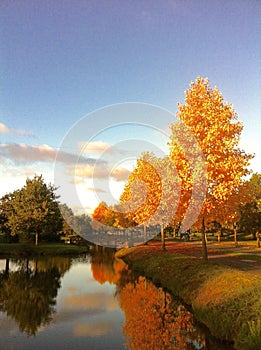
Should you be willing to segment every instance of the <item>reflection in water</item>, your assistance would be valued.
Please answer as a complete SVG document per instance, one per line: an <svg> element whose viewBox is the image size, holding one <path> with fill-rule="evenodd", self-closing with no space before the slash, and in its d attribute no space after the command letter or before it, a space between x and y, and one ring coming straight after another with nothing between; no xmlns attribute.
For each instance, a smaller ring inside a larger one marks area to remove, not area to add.
<svg viewBox="0 0 261 350"><path fill-rule="evenodd" d="M98 247L98 248L91 258L91 268L94 279L101 284L108 282L111 284L118 284L121 277L124 271L128 270L127 265L120 259L115 259L114 255L115 253L115 249L108 248L104 250L104 247Z"/></svg>
<svg viewBox="0 0 261 350"><path fill-rule="evenodd" d="M123 261L114 258L115 251L111 249L98 248L91 256L74 259L57 257L53 258L44 258L36 260L0 261L0 305L0 349L28 350L33 349L87 349L97 350L101 349L160 350L166 349L185 350L199 349L206 350L227 349L216 342L198 327L191 313L182 305L171 297L169 293L158 287L142 276L136 277Z"/></svg>
<svg viewBox="0 0 261 350"><path fill-rule="evenodd" d="M176 300L167 292L161 288L157 287L150 281L144 277L140 276L137 278L123 261L115 258L113 252L109 250L105 253L102 251L96 253L92 258L92 264L91 266L94 278L101 284L107 282L116 284L116 294L119 299L120 306L125 315L125 323L122 328L126 341L125 346L131 350L165 350L169 349L184 350L206 349L217 350L226 349L226 345L222 345L210 336L207 331L199 327L191 312L188 311L181 303Z"/></svg>
<svg viewBox="0 0 261 350"><path fill-rule="evenodd" d="M143 277L139 277L135 282L126 284L119 292L120 304L125 313L126 321L123 330L127 338L127 347L132 350L137 349L146 350L155 349L159 350L172 349L206 349L206 343L204 334L196 329L192 314L185 309L181 304L173 300L169 294L161 288L157 288L154 284Z"/></svg>
<svg viewBox="0 0 261 350"><path fill-rule="evenodd" d="M7 258L5 270L0 275L0 311L4 312L17 323L21 332L25 332L28 335L35 335L38 329L42 326L49 324L52 318L56 301L57 292L60 287L60 279L64 272L70 268L70 260L66 258L51 258L49 259L28 261L28 259L17 261L18 271L9 271L9 261Z"/></svg>

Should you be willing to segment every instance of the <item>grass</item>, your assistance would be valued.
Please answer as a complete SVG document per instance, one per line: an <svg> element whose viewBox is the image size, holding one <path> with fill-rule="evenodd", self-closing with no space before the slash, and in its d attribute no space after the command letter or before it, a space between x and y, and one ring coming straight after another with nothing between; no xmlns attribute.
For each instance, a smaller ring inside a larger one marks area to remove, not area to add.
<svg viewBox="0 0 261 350"><path fill-rule="evenodd" d="M260 276L244 272L224 266L212 264L204 264L201 258L167 252L163 252L152 247L141 246L122 250L117 253L117 257L122 257L131 267L135 271L148 277L155 283L160 285L168 290L174 295L180 298L187 304L191 306L197 319L206 325L214 336L223 340L234 342L236 348L246 350L255 349L259 349L261 344L260 335L261 295L261 281Z"/></svg>
<svg viewBox="0 0 261 350"><path fill-rule="evenodd" d="M0 243L0 257L18 257L37 256L42 255L47 256L57 256L70 255L84 253L89 251L89 246L82 246L72 245L61 243L41 243L36 246L33 244L9 243Z"/></svg>

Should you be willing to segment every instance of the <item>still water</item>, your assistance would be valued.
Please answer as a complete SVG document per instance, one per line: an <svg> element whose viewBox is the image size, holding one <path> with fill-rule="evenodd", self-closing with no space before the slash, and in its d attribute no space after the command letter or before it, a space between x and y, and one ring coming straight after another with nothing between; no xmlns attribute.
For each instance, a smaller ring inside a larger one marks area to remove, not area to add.
<svg viewBox="0 0 261 350"><path fill-rule="evenodd" d="M106 349L119 350L124 349L141 350L182 349L187 350L202 349L221 350L226 348L211 338L204 329L197 324L192 315L180 302L176 301L166 291L157 287L143 276L135 276L121 260L114 259L113 251L105 250L82 257L76 258L61 257L32 260L0 260L0 350L61 349L67 350L90 349Z"/></svg>

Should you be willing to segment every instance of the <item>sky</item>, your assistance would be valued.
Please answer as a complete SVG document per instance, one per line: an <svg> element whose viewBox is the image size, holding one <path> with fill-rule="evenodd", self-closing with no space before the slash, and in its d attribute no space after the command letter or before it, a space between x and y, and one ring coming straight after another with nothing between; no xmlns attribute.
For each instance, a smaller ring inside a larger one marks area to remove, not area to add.
<svg viewBox="0 0 261 350"><path fill-rule="evenodd" d="M184 103L184 92L198 76L208 77L212 87L218 86L225 100L232 103L244 127L241 137L240 147L248 153L257 154L251 163L251 170L261 173L260 62L261 2L254 0L243 1L239 0L124 0L58 0L54 1L26 0L1 0L0 5L0 171L1 180L0 196L23 186L27 177L42 174L45 180L59 186L60 200L71 206L74 210L91 212L101 200L117 199L132 168L134 161L141 151L150 150L163 154L168 152L166 145L169 135L168 125L174 122L178 102Z"/></svg>

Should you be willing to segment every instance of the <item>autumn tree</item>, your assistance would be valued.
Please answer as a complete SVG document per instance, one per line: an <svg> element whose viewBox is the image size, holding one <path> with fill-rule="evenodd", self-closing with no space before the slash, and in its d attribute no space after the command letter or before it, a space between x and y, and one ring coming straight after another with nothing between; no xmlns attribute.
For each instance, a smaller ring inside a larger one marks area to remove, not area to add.
<svg viewBox="0 0 261 350"><path fill-rule="evenodd" d="M201 212L198 218L201 220L202 236L203 257L206 262L207 258L207 252L205 236L205 221L214 209L220 208L238 188L242 182L245 175L249 173L247 167L252 156L247 154L238 147L239 139L243 128L242 123L238 121L238 117L231 104L224 102L223 96L217 87L210 88L208 78L204 79L200 77L190 84L190 88L185 93L185 104L178 104L177 118L181 121L178 125L184 125L188 131L184 136L190 135L185 146L180 144L179 140L177 141L177 124L172 124L172 133L169 144L170 148L170 156L176 167L179 163L178 175L182 177L182 190L185 196L190 197L193 190L194 183L202 176L206 176L205 198L202 204ZM188 152L193 153L194 148L198 145L205 159L206 174L200 173L199 169L194 167ZM192 144L190 139L194 137L196 142Z"/></svg>
<svg viewBox="0 0 261 350"><path fill-rule="evenodd" d="M130 221L135 221L138 225L151 226L160 225L161 229L162 245L162 249L165 249L164 229L172 220L176 210L177 204L179 200L179 181L175 170L168 157L160 158L156 157L153 153L144 152L141 157L137 159L137 165L129 177L120 199L122 207Z"/></svg>
<svg viewBox="0 0 261 350"><path fill-rule="evenodd" d="M109 206L104 202L103 201L99 203L99 204L95 209L92 215L92 218L98 222L104 225L114 227L117 215L114 211L112 207Z"/></svg>
<svg viewBox="0 0 261 350"><path fill-rule="evenodd" d="M221 231L222 227L233 228L234 234L234 242L236 246L238 244L237 237L237 232L239 227L240 215L240 208L250 201L251 197L250 190L251 192L251 188L248 181L243 181L231 195L227 200L222 203L222 206L218 206L213 209L208 216L208 222L211 222L213 226L217 228L218 242L221 242Z"/></svg>

